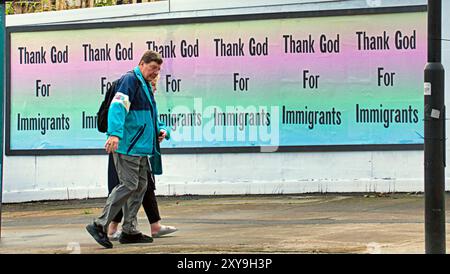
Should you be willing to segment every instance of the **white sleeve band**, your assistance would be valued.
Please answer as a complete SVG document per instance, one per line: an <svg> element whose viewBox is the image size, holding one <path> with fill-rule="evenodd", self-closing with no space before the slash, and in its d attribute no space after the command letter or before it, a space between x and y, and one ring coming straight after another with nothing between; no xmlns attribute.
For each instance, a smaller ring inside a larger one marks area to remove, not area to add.
<svg viewBox="0 0 450 274"><path fill-rule="evenodd" d="M111 104L116 103L122 104L127 111L128 112L131 104L129 100L129 96L124 94L120 92L117 92L114 97L112 101L111 100Z"/></svg>

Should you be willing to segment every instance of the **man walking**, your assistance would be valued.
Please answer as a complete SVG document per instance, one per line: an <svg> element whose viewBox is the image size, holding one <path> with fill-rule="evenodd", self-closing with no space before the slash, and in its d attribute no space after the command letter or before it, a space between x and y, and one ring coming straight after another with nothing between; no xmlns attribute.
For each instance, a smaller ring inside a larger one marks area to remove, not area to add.
<svg viewBox="0 0 450 274"><path fill-rule="evenodd" d="M105 148L108 153L112 153L120 184L114 188L107 200L102 215L91 224L87 225L86 229L99 244L107 248L113 247L107 236L107 227L122 207L125 219L122 226L122 233L119 240L122 243L151 243L154 239L137 231L137 214L147 187L147 172L152 170L148 158L159 154L158 138L168 138L168 132L162 124L158 122L156 103L153 98L152 89L150 83L159 73L163 60L159 54L149 50L144 53L137 67L121 77L117 85L116 92L108 111L108 138L105 144ZM151 164L160 167L160 163L153 163ZM155 157L151 159L160 159Z"/></svg>

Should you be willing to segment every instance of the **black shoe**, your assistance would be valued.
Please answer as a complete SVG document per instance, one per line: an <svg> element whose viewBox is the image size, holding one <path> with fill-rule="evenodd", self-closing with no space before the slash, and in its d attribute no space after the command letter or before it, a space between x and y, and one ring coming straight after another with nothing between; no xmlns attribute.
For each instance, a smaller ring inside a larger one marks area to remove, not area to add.
<svg viewBox="0 0 450 274"><path fill-rule="evenodd" d="M119 241L121 244L125 244L144 243L151 243L153 242L153 238L149 236L145 235L141 233L137 234L130 234L124 233L123 230L120 236Z"/></svg>
<svg viewBox="0 0 450 274"><path fill-rule="evenodd" d="M108 238L107 233L104 232L102 227L94 223L86 226L86 229L95 240L101 245L106 248L113 248L113 245Z"/></svg>

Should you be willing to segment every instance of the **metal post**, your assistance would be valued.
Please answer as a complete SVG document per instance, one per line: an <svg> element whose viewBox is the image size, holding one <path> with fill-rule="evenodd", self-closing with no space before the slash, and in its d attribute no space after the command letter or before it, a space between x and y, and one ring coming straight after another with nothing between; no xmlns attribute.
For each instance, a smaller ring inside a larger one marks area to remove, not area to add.
<svg viewBox="0 0 450 274"><path fill-rule="evenodd" d="M1 237L1 233L2 205L3 183L3 135L4 117L3 113L4 107L4 68L5 64L4 60L5 48L5 11L6 13L5 5L5 1L0 2L0 239Z"/></svg>
<svg viewBox="0 0 450 274"><path fill-rule="evenodd" d="M428 0L428 63L425 69L425 90L424 127L425 141L424 151L425 185L425 250L427 254L444 254L446 250L445 223L445 116L444 93L444 68L441 62L442 4L441 0Z"/></svg>

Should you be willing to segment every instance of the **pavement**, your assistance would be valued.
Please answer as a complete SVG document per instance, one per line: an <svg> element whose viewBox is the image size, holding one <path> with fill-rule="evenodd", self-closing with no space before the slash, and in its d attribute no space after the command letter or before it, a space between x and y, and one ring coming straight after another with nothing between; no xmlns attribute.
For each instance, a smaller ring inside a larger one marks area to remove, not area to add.
<svg viewBox="0 0 450 274"><path fill-rule="evenodd" d="M71 253L95 254L108 253L139 253L143 254L162 253L206 253L210 254L251 253L389 253L424 253L424 196L420 193L390 193L358 194L326 194L223 196L181 196L157 197L163 224L175 226L180 230L169 236L154 239L154 243L126 245L115 242L113 249L104 249L95 242L85 230L85 226L101 213L105 199L76 200L40 202L3 205L0 253L43 253L48 254ZM138 217L140 230L150 235L150 226L141 207ZM449 226L450 217L447 210L446 217L446 232L450 231ZM446 193L446 209L450 208L450 194ZM447 234L447 253L449 250L450 238Z"/></svg>

